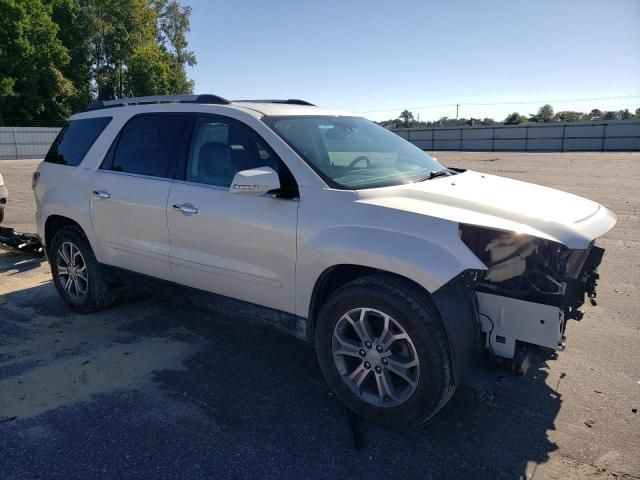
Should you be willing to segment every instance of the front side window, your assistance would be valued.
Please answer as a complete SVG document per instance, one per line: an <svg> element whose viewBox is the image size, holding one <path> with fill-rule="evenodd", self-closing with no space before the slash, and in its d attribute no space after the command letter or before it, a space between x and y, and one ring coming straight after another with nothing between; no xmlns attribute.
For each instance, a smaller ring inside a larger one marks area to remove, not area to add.
<svg viewBox="0 0 640 480"><path fill-rule="evenodd" d="M363 118L349 117L321 116L323 117L265 117L266 123L282 138L332 187L344 189L362 189L404 184L422 180L432 172L436 172L446 169L442 165L418 148L395 134Z"/></svg>
<svg viewBox="0 0 640 480"><path fill-rule="evenodd" d="M44 162L75 166L79 165L82 161L90 148L112 119L112 117L98 117L70 121L68 125L60 131L45 157Z"/></svg>
<svg viewBox="0 0 640 480"><path fill-rule="evenodd" d="M166 178L170 178L174 176L179 154L184 136L184 130L188 122L188 117L184 115L166 114L146 114L134 117L125 125L120 133L112 160L111 170L120 172L145 175Z"/></svg>
<svg viewBox="0 0 640 480"><path fill-rule="evenodd" d="M198 118L195 123L189 150L186 175L187 181L229 188L236 172L260 167L269 166L279 173L282 181L284 167L277 156L253 130L239 122L223 117L208 116Z"/></svg>

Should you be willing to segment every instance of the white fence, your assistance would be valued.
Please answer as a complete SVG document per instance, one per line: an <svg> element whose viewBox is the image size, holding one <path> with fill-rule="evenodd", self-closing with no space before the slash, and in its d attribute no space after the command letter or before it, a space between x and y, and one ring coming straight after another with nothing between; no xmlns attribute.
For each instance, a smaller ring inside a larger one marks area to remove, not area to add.
<svg viewBox="0 0 640 480"><path fill-rule="evenodd" d="M59 127L0 127L0 160L11 159L42 159L46 154L50 146L54 140L60 129Z"/></svg>
<svg viewBox="0 0 640 480"><path fill-rule="evenodd" d="M397 134L424 150L485 151L561 152L568 151L640 151L640 120L620 120L618 121L561 123L529 123L518 125L511 125L417 128L391 129Z"/></svg>
<svg viewBox="0 0 640 480"><path fill-rule="evenodd" d="M636 120L599 122L553 123L548 124L532 123L511 126L507 125L460 127L393 129L395 133L411 142L424 150L487 151L557 152L570 151L640 151L640 121ZM0 160L9 159L43 159L60 129L59 127L0 127Z"/></svg>

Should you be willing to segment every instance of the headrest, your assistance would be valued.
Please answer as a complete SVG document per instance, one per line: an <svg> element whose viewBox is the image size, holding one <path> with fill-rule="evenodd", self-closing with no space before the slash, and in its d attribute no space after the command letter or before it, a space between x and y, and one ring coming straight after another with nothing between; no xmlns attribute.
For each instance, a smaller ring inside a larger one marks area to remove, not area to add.
<svg viewBox="0 0 640 480"><path fill-rule="evenodd" d="M199 164L201 167L206 166L216 168L214 164L218 164L222 167L226 167L230 161L230 149L226 144L219 142L207 142L201 146L199 154Z"/></svg>

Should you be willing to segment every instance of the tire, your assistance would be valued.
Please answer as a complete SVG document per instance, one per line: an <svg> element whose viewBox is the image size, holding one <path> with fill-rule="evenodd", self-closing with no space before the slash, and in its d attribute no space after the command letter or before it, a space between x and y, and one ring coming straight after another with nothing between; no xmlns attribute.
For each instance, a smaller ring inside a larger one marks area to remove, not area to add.
<svg viewBox="0 0 640 480"><path fill-rule="evenodd" d="M315 336L316 350L321 370L332 391L350 409L366 419L383 425L404 428L414 426L427 421L447 403L455 391L446 335L437 311L423 291L406 280L384 275L373 275L358 279L342 287L332 294L319 313ZM362 341L362 336L367 336L367 331L361 330L359 335L354 325L362 325L362 317L367 325L371 346ZM384 340L392 337L400 339L390 344ZM351 323L345 316L349 311L351 320L357 320ZM383 325L388 325L386 336ZM352 349L358 347L357 356ZM367 359L371 360L367 369Z"/></svg>
<svg viewBox="0 0 640 480"><path fill-rule="evenodd" d="M49 259L55 287L62 298L71 309L80 313L88 313L98 311L109 307L113 302L115 295L113 287L107 283L102 267L97 261L90 245L84 233L78 226L67 226L54 233L49 250ZM69 283L70 275L64 273L65 264L68 271L72 270L67 261L73 256L74 266L73 275L76 281Z"/></svg>

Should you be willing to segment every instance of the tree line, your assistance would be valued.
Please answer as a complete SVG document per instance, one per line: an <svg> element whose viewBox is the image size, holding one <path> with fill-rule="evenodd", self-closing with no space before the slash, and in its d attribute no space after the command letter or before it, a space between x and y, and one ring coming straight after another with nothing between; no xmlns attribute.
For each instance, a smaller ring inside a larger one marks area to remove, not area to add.
<svg viewBox="0 0 640 480"><path fill-rule="evenodd" d="M0 0L0 122L65 119L73 113L83 109L94 100L150 95L192 93L194 82L187 78L186 67L196 64L195 54L188 49L186 34L189 30L191 7L181 5L178 0Z"/></svg>
<svg viewBox="0 0 640 480"><path fill-rule="evenodd" d="M504 120L499 121L486 117L482 119L472 118L465 118L453 119L446 116L434 121L417 121L413 113L408 110L403 110L397 118L383 121L378 123L389 128L430 127L489 125L496 125L500 124L513 125L532 122L540 123L559 122L568 122L614 120L640 119L640 108L635 109L635 114L628 109L613 111L602 111L598 109L593 109L589 112L565 111L554 112L552 105L546 104L541 107L536 114L522 115L517 112L510 113Z"/></svg>

